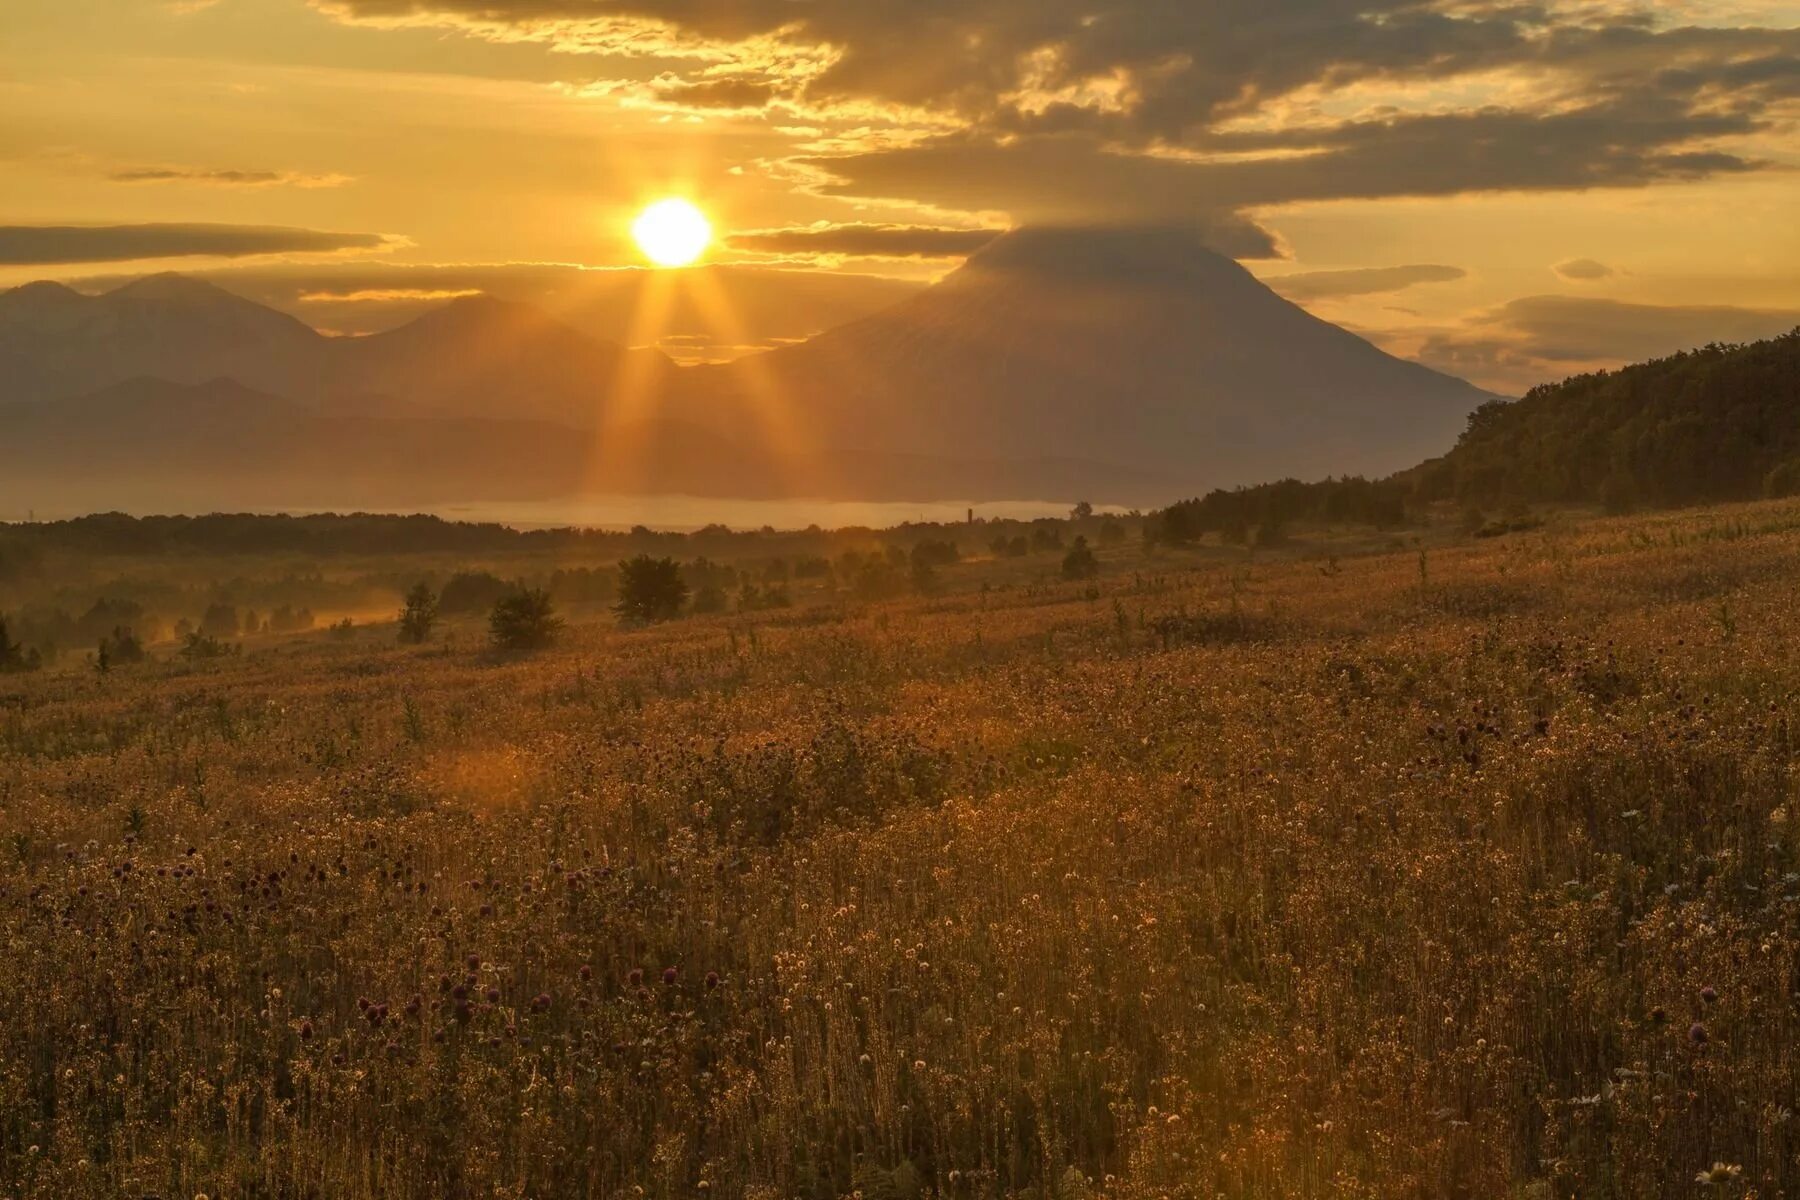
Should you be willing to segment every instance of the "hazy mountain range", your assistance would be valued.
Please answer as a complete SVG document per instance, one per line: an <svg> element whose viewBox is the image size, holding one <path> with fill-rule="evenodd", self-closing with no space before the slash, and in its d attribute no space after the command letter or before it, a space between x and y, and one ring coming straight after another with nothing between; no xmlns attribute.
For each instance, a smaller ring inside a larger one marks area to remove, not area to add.
<svg viewBox="0 0 1800 1200"><path fill-rule="evenodd" d="M850 499L1079 499L1139 503L1290 474L1385 473L1445 450L1485 392L1389 354L1281 299L1242 268L1184 235L1157 231L1024 231L1002 237L941 282L886 309L803 342L716 366L676 367L665 355L594 338L529 306L478 296L458 299L398 327L361 337L326 336L294 318L189 277L160 274L93 296L47 281L0 294L0 504L87 507L397 506L451 501L559 499L582 493L673 492L739 498L798 496Z"/></svg>

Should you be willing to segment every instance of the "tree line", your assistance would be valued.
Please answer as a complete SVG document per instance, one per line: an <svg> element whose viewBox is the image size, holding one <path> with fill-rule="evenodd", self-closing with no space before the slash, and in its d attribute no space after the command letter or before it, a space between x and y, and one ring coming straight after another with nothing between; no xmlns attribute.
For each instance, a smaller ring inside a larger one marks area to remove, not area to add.
<svg viewBox="0 0 1800 1200"><path fill-rule="evenodd" d="M1715 344L1616 370L1584 374L1533 389L1517 401L1495 399L1475 409L1454 446L1445 455L1383 479L1339 478L1307 483L1295 479L1214 492L1170 505L1145 524L1147 539L1179 545L1213 532L1229 542L1275 542L1295 523L1357 524L1387 529L1408 523L1427 504L1458 501L1473 515L1482 506L1514 507L1534 503L1587 503L1622 512L1638 506L1666 507L1800 494L1800 333L1799 329L1774 339L1746 344ZM1494 523L1470 517L1472 533L1495 528Z"/></svg>

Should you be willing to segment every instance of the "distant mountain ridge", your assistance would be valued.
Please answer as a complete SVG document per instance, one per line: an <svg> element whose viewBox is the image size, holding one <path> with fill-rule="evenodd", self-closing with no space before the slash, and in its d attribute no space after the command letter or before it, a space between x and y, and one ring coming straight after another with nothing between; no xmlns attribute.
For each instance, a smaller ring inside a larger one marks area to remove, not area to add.
<svg viewBox="0 0 1800 1200"><path fill-rule="evenodd" d="M389 422L360 431L375 444L413 443L390 469L420 491L433 467L453 492L494 497L494 487L627 492L813 496L836 499L1078 499L1148 503L1199 486L1293 474L1391 471L1443 448L1486 392L1394 357L1281 299L1237 264L1180 232L1132 230L1023 230L999 238L944 280L888 309L799 343L718 366L677 368L662 354L593 339L531 306L471 295L380 334L339 338L198 279L154 275L92 297L46 282L0 293L0 407L16 438L49 437L54 417L18 405L64 405L131 426L130 396L177 424L198 421L221 457L254 444L280 412L294 451L259 478L298 482L299 447L343 444L349 418ZM175 430L146 429L137 442L148 469L176 470ZM244 486L225 463L189 455L179 467L184 486L216 474L220 488ZM241 429L209 408L220 379L243 387ZM462 445L454 432L454 422L487 421L486 436ZM502 448L535 458L536 470L501 461ZM58 448L51 457L79 475L83 460ZM203 390L188 396L152 386L158 380ZM320 486L349 478L322 462ZM577 470L570 446L588 455Z"/></svg>
<svg viewBox="0 0 1800 1200"><path fill-rule="evenodd" d="M89 297L57 284L32 284L0 295L0 402L42 400L81 395L144 376L191 384L227 377L268 393L368 411L369 406L421 416L490 416L592 424L614 381L631 369L652 386L663 387L672 364L656 351L632 351L587 337L527 306L481 296L461 298L390 331L357 338L326 336L294 318L184 275L162 273Z"/></svg>

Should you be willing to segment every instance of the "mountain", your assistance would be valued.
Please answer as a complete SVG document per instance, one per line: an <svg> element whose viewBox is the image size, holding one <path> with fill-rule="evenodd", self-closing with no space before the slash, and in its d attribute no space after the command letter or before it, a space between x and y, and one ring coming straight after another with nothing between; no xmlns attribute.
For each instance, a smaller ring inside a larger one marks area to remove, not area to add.
<svg viewBox="0 0 1800 1200"><path fill-rule="evenodd" d="M1511 501L1602 503L1617 509L1643 504L1666 506L1800 494L1800 331L1747 345L1714 345L1612 371L1587 374L1535 389L1516 402L1485 404L1472 415L1465 433L1448 453L1400 476L1423 499L1455 498L1474 505Z"/></svg>
<svg viewBox="0 0 1800 1200"><path fill-rule="evenodd" d="M210 284L173 274L147 277L99 296L85 296L56 283L34 283L0 294L0 403L77 395L142 375L189 383L224 376L240 377L294 369L325 340L298 320L233 295Z"/></svg>
<svg viewBox="0 0 1800 1200"><path fill-rule="evenodd" d="M292 491L301 449L326 445L346 461L375 461L375 449L407 437L415 446L358 486L404 476L415 491L434 467L467 498L502 481L541 496L546 488L873 499L1048 499L1154 503L1183 491L1286 475L1385 473L1443 449L1486 393L1393 356L1281 299L1242 268L1180 231L1020 230L997 239L944 280L881 311L802 342L716 366L678 368L663 354L593 338L532 306L478 295L455 300L390 330L358 337L328 336L289 316L183 275L155 275L94 296L43 283L0 293L0 403L58 403L131 428L118 406L134 395L169 422L202 422L196 397L153 392L149 379L208 388L229 379L254 394L236 438L253 440L277 421L276 397L306 408L281 410L288 452L258 449ZM11 413L14 437L49 428L49 415ZM525 460L516 466L477 446L484 429ZM348 420L387 421L362 431L367 448L344 441ZM320 485L345 481L332 461L319 462ZM166 445L175 434L160 429L142 445ZM484 476L458 479L449 462ZM573 446L593 460L572 465Z"/></svg>
<svg viewBox="0 0 1800 1200"><path fill-rule="evenodd" d="M1487 392L1391 355L1277 296L1242 267L1185 233L1165 230L1019 230L998 239L937 285L877 315L832 330L801 344L687 374L676 412L744 438L776 420L829 447L931 455L967 453L1012 457L1076 456L1131 466L1180 480L1183 487L1240 483L1292 474L1386 473L1443 450Z"/></svg>
<svg viewBox="0 0 1800 1200"><path fill-rule="evenodd" d="M0 403L71 398L144 377L191 384L227 377L262 391L352 412L545 419L581 426L598 424L621 380L652 391L665 385L672 363L655 351L633 351L588 337L528 306L481 297L462 298L392 330L359 338L327 337L294 318L184 275L155 275L91 297L55 283L37 283L0 294Z"/></svg>
<svg viewBox="0 0 1800 1200"><path fill-rule="evenodd" d="M674 364L654 350L627 350L614 343L595 340L525 304L476 296L461 298L392 330L363 337L326 339L325 372L311 393L325 397L381 396L396 400L411 414L524 418L555 421L580 428L604 424L623 388L658 390L665 386ZM281 379L264 382L278 391Z"/></svg>

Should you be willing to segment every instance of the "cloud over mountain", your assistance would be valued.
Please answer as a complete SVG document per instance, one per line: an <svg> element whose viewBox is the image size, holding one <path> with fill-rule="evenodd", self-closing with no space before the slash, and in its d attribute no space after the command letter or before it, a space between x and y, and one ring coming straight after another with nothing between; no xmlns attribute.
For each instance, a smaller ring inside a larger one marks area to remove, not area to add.
<svg viewBox="0 0 1800 1200"><path fill-rule="evenodd" d="M1468 274L1462 268L1446 265L1418 264L1388 267L1303 272L1269 278L1264 281L1274 290L1292 300L1303 301L1388 293L1425 283L1457 281Z"/></svg>
<svg viewBox="0 0 1800 1200"><path fill-rule="evenodd" d="M232 258L285 253L328 253L354 249L371 250L385 248L391 241L381 234L337 233L284 227L213 224L169 224L157 223L102 226L0 226L0 265L50 265L204 256Z"/></svg>
<svg viewBox="0 0 1800 1200"><path fill-rule="evenodd" d="M1715 305L1654 305L1583 296L1540 295L1515 299L1469 321L1461 329L1441 331L1429 337L1420 348L1419 359L1443 371L1495 380L1510 379L1521 389L1573 373L1658 357L1713 342L1746 342L1778 336L1800 326L1800 309L1768 309Z"/></svg>
<svg viewBox="0 0 1800 1200"><path fill-rule="evenodd" d="M737 249L778 254L831 255L854 257L918 258L964 257L989 243L1003 231L857 223L834 224L823 222L810 226L748 231L730 236L730 244Z"/></svg>

